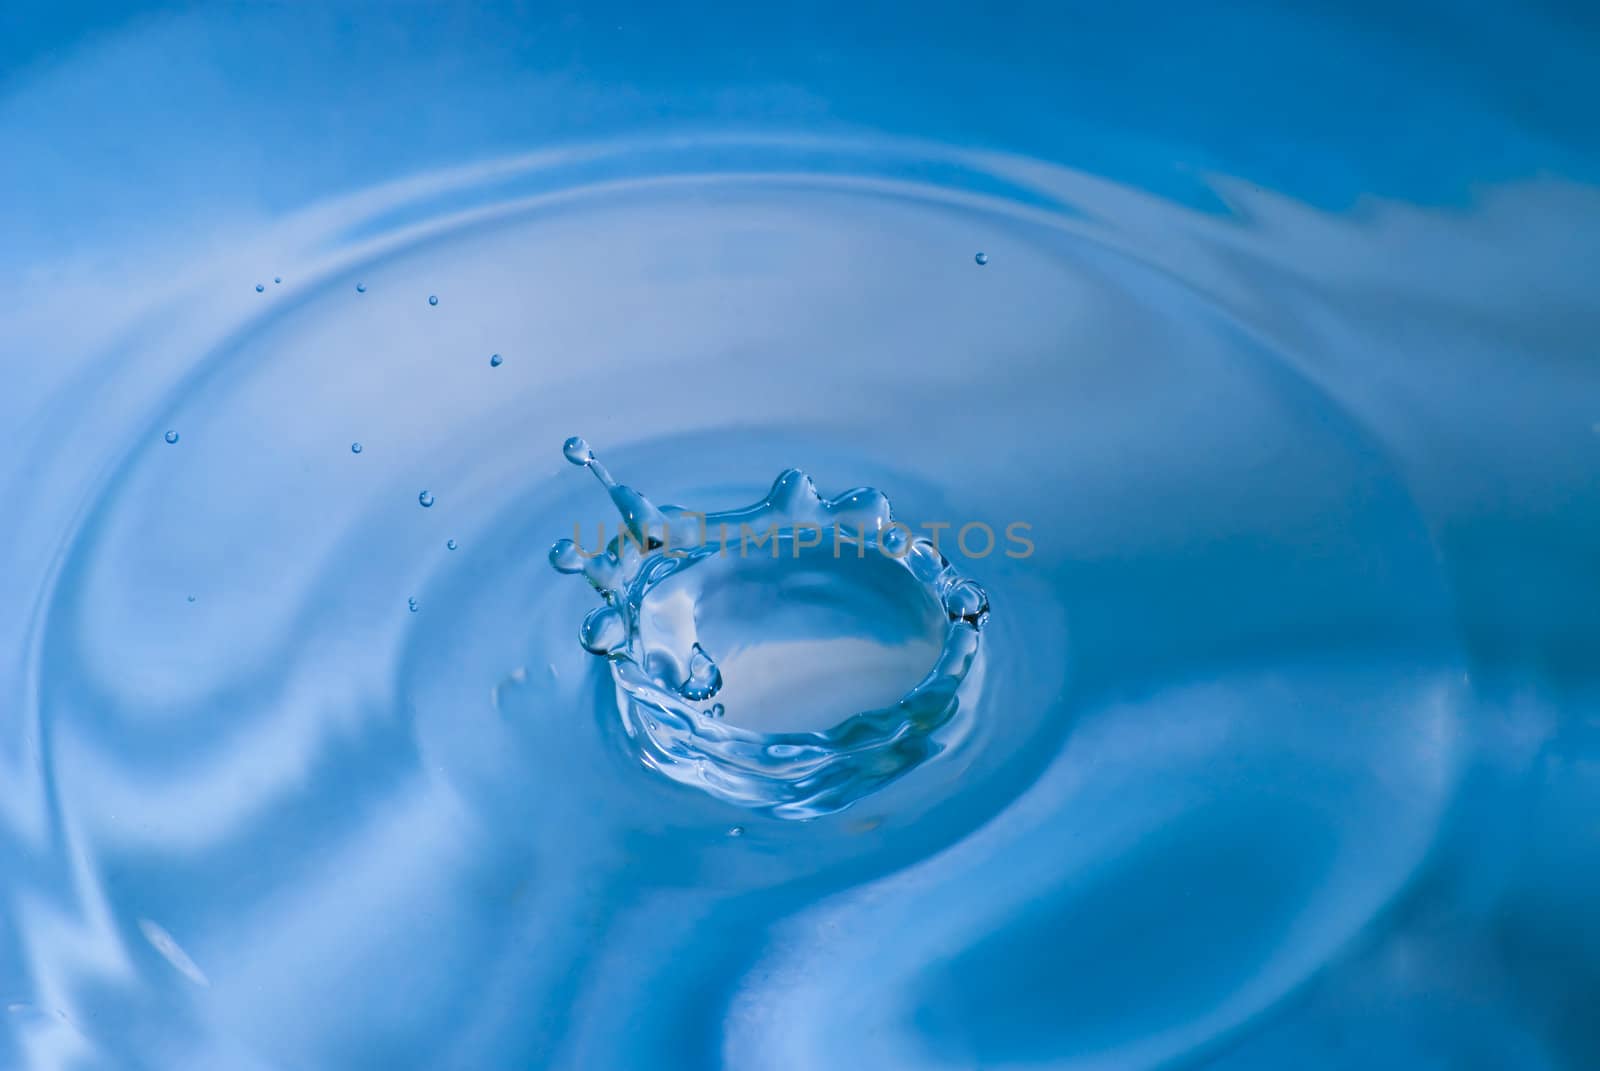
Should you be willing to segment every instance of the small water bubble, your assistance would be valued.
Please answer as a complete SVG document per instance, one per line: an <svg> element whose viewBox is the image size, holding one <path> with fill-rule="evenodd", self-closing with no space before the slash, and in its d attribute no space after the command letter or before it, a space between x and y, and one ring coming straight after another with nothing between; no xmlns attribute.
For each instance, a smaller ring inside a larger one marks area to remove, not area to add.
<svg viewBox="0 0 1600 1071"><path fill-rule="evenodd" d="M453 551L457 549L458 545L457 541L454 539L449 539L446 544L447 550Z"/></svg>
<svg viewBox="0 0 1600 1071"><path fill-rule="evenodd" d="M974 257L975 263L980 266L983 266L987 264L989 259L988 254L980 251Z"/></svg>
<svg viewBox="0 0 1600 1071"><path fill-rule="evenodd" d="M728 831L727 835L732 838L738 838L743 836L745 832L744 826L733 826Z"/></svg>
<svg viewBox="0 0 1600 1071"><path fill-rule="evenodd" d="M428 304L431 306L437 306L439 302L437 295L430 295L428 298Z"/></svg>
<svg viewBox="0 0 1600 1071"><path fill-rule="evenodd" d="M360 454L363 450L363 445L358 441L352 443L350 449L353 454Z"/></svg>
<svg viewBox="0 0 1600 1071"><path fill-rule="evenodd" d="M410 612L415 613L419 612L420 606L416 598L411 596L408 600L408 608Z"/></svg>
<svg viewBox="0 0 1600 1071"><path fill-rule="evenodd" d="M491 355L489 361L490 367L498 367L504 362L500 354L496 353Z"/></svg>
<svg viewBox="0 0 1600 1071"><path fill-rule="evenodd" d="M176 444L180 438L179 433L175 430L167 430L164 436L165 442L169 444Z"/></svg>
<svg viewBox="0 0 1600 1071"><path fill-rule="evenodd" d="M433 506L435 500L433 495L430 491L424 490L418 494L418 500L421 506L425 508L429 508Z"/></svg>
<svg viewBox="0 0 1600 1071"><path fill-rule="evenodd" d="M568 461L575 465L587 465L594 459L594 455L589 445L582 437L574 436L565 441L563 448L563 452Z"/></svg>
<svg viewBox="0 0 1600 1071"><path fill-rule="evenodd" d="M355 288L358 293L365 293L367 289L365 283L357 283Z"/></svg>
<svg viewBox="0 0 1600 1071"><path fill-rule="evenodd" d="M255 287L256 292L260 293L264 292L265 288L264 284L257 283Z"/></svg>

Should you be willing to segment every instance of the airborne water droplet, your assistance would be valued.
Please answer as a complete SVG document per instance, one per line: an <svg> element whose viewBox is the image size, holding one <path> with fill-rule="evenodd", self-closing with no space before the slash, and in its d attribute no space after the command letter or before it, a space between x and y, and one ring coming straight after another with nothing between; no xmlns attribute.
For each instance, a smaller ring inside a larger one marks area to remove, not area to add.
<svg viewBox="0 0 1600 1071"><path fill-rule="evenodd" d="M456 550L458 546L457 541L453 539L448 539L446 545L447 549L452 551Z"/></svg>
<svg viewBox="0 0 1600 1071"><path fill-rule="evenodd" d="M974 258L977 265L982 266L986 265L989 259L988 254L984 252L977 252Z"/></svg>
<svg viewBox="0 0 1600 1071"><path fill-rule="evenodd" d="M168 444L176 444L180 438L179 433L175 430L168 430L163 437Z"/></svg>
<svg viewBox="0 0 1600 1071"><path fill-rule="evenodd" d="M728 836L734 838L738 838L743 836L745 832L744 826L733 826L728 831Z"/></svg>
<svg viewBox="0 0 1600 1071"><path fill-rule="evenodd" d="M353 454L360 454L363 450L363 445L358 441L352 443L350 449Z"/></svg>
<svg viewBox="0 0 1600 1071"><path fill-rule="evenodd" d="M428 299L428 304L431 306L437 306L439 302L438 296L434 295L430 295Z"/></svg>
<svg viewBox="0 0 1600 1071"><path fill-rule="evenodd" d="M358 293L365 293L367 289L365 283L358 283L355 288Z"/></svg>
<svg viewBox="0 0 1600 1071"><path fill-rule="evenodd" d="M497 353L491 355L489 362L491 367L499 367L503 362L502 356Z"/></svg>
<svg viewBox="0 0 1600 1071"><path fill-rule="evenodd" d="M275 276L273 280L274 284L281 284L282 280L281 277Z"/></svg>
<svg viewBox="0 0 1600 1071"><path fill-rule="evenodd" d="M435 500L433 495L430 491L424 490L418 494L418 500L421 506L425 508L429 508L433 506Z"/></svg>
<svg viewBox="0 0 1600 1071"><path fill-rule="evenodd" d="M415 613L419 612L420 608L418 601L415 597L410 597L408 600L408 608L410 612Z"/></svg>
<svg viewBox="0 0 1600 1071"><path fill-rule="evenodd" d="M260 293L264 292L265 288L266 287L262 284L257 283L255 287L256 292Z"/></svg>

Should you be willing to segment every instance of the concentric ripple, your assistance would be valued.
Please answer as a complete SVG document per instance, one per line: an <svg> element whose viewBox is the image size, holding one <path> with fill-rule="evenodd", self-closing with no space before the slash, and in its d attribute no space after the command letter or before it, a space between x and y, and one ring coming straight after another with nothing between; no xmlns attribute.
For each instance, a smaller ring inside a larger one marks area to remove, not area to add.
<svg viewBox="0 0 1600 1071"><path fill-rule="evenodd" d="M1509 280L1473 252L1489 239L1540 247L1590 194L1536 186L1505 191L1457 218L1389 205L1347 221L1217 178L1232 212L1198 210L1052 164L912 143L767 136L605 144L487 163L350 195L272 224L272 257L248 243L193 270L153 313L85 355L17 447L30 471L7 471L14 575L38 579L1 682L14 719L1 752L9 929L0 934L1 1064L30 1067L1151 1068L1240 1045L1310 979L1352 969L1407 994L1411 976L1375 969L1427 859L1461 850L1450 825L1464 776L1499 793L1535 755L1563 722L1562 706L1533 686L1481 695L1471 674L1506 650L1500 588L1480 579L1465 480L1518 468L1539 444L1512 435L1463 477L1455 447L1508 425L1505 406L1574 417L1569 363L1503 368L1512 341L1541 335L1515 311L1536 280ZM572 643L596 593L550 574L542 548L597 519L593 491L549 446L582 423L632 485L681 503L750 503L781 518L778 556L657 555L646 514L606 579L559 549L610 601ZM808 555L795 527L854 510L858 538L889 517L881 494L820 498L814 488L882 487L905 522L1028 526L1031 554ZM1522 487L1528 509L1593 499L1569 450ZM1434 390L1429 357L1444 353L1480 387ZM1513 1045L1527 1024L1508 998L1493 1036ZM1511 846L1484 842L1470 869L1498 874Z"/></svg>

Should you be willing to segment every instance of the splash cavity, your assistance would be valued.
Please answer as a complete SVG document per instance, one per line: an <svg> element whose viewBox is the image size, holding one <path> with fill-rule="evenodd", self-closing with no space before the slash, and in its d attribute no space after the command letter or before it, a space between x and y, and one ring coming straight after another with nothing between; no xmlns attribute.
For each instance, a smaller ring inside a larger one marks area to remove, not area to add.
<svg viewBox="0 0 1600 1071"><path fill-rule="evenodd" d="M645 766L721 798L786 818L807 818L840 810L902 775L942 749L939 738L961 711L963 686L976 662L990 606L983 588L957 571L935 546L894 521L887 497L863 487L824 500L804 472L784 471L763 499L747 507L709 514L653 503L615 480L581 438L564 445L566 459L596 475L621 517L615 538L587 550L571 538L554 543L549 560L559 572L584 576L603 600L583 621L579 638L585 649L608 660L624 728Z"/></svg>

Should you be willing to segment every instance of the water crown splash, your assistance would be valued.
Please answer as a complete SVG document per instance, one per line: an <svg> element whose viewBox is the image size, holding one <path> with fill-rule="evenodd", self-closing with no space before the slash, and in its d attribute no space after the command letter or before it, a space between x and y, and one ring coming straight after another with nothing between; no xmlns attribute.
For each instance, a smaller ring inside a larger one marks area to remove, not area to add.
<svg viewBox="0 0 1600 1071"><path fill-rule="evenodd" d="M864 486L824 500L803 471L783 471L764 498L747 507L709 514L652 502L615 480L583 439L573 437L562 448L570 463L590 470L605 488L622 521L615 537L590 551L568 538L553 544L549 561L558 572L583 575L603 600L580 626L581 645L608 660L624 728L645 766L723 799L786 818L808 818L844 809L943 750L976 683L963 687L980 657L980 636L990 614L984 588L960 573L931 542L896 522L883 492Z"/></svg>

